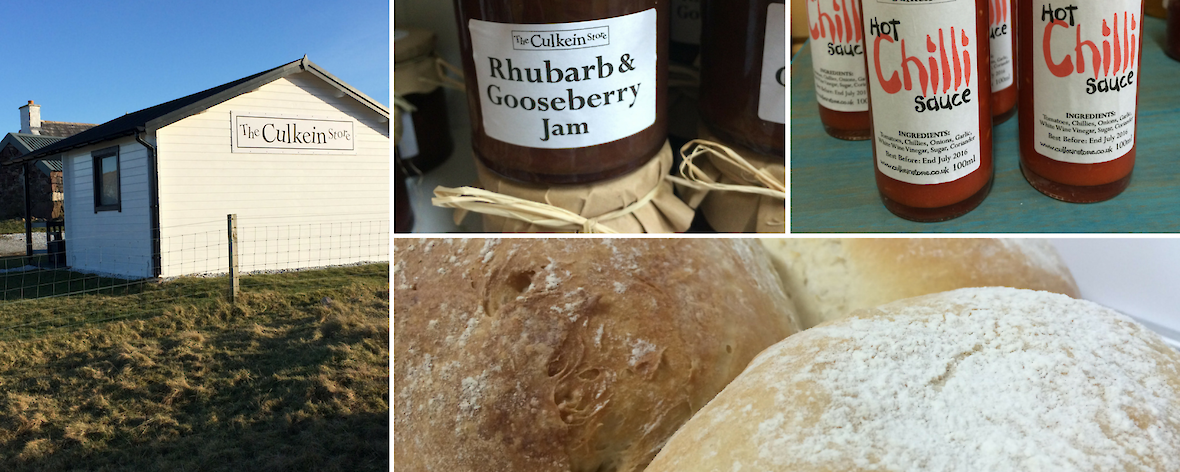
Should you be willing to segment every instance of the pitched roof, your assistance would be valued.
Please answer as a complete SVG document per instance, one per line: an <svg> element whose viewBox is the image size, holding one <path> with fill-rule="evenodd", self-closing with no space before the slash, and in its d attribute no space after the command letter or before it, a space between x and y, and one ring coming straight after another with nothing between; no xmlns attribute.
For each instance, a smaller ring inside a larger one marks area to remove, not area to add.
<svg viewBox="0 0 1180 472"><path fill-rule="evenodd" d="M36 150L40 149L64 139L63 137L30 134L24 133L8 133L0 142L0 149L4 148L7 144L11 144L22 154L27 154Z"/></svg>
<svg viewBox="0 0 1180 472"><path fill-rule="evenodd" d="M48 121L41 121L40 135L44 136L63 137L68 137L97 126L96 124Z"/></svg>
<svg viewBox="0 0 1180 472"><path fill-rule="evenodd" d="M147 127L160 128L202 111L232 98L252 91L266 84L295 73L307 71L342 91L364 105L385 117L390 117L388 108L345 83L310 61L306 57L263 72L184 97L122 116L20 157L9 160L3 165L11 165L26 161L40 159L72 149L98 143L120 137L134 135Z"/></svg>

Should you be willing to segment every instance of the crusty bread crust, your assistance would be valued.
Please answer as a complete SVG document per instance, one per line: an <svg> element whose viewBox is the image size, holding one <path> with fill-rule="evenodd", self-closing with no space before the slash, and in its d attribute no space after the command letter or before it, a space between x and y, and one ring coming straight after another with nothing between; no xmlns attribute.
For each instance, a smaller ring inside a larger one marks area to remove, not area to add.
<svg viewBox="0 0 1180 472"><path fill-rule="evenodd" d="M1079 293L1072 275L1051 244L1044 239L866 239L762 239L784 284L784 290L795 299L802 328L806 329L827 321L840 318L853 311L907 298L961 288L998 286L1055 292L1077 298Z"/></svg>
<svg viewBox="0 0 1180 472"><path fill-rule="evenodd" d="M674 431L740 373L758 352L796 331L792 305L758 243L736 240L600 239L508 239L396 240L394 246L394 463L397 470L453 472L528 472L549 471L622 472L641 471Z"/></svg>
<svg viewBox="0 0 1180 472"><path fill-rule="evenodd" d="M738 378L676 433L646 472L815 471L962 471L1005 470L1180 471L1180 355L1157 336L1123 315L1093 303L1046 292L997 288L972 288L908 299L865 310L796 334L761 353Z"/></svg>

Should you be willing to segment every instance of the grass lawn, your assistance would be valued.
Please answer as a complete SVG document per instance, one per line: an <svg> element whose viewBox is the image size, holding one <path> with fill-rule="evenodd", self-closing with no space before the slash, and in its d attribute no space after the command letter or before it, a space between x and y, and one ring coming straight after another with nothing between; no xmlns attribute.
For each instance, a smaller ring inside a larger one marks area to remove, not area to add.
<svg viewBox="0 0 1180 472"><path fill-rule="evenodd" d="M225 296L226 278L190 279L138 285L134 293L114 296L105 294L0 302L0 470L188 471L207 470L389 470L389 310L388 263L356 267L245 277L237 305L229 304Z"/></svg>
<svg viewBox="0 0 1180 472"><path fill-rule="evenodd" d="M24 218L13 218L15 219L0 220L0 234L17 233L25 233ZM34 228L33 233L44 233L45 229L43 228Z"/></svg>

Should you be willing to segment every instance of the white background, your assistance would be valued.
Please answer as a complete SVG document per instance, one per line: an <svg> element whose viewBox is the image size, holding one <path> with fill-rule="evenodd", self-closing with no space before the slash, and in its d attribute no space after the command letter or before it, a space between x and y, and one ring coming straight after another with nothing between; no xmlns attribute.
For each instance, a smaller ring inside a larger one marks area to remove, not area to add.
<svg viewBox="0 0 1180 472"><path fill-rule="evenodd" d="M1053 243L1070 268L1084 298L1114 309L1143 321L1156 324L1180 333L1180 238L1157 239L1140 237L1126 239L1098 238L1052 239Z"/></svg>

